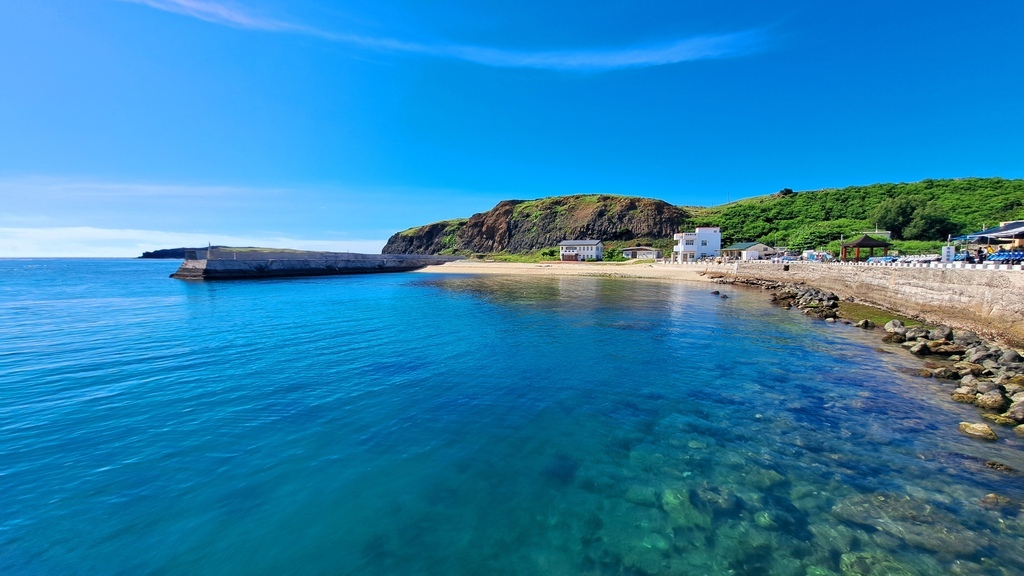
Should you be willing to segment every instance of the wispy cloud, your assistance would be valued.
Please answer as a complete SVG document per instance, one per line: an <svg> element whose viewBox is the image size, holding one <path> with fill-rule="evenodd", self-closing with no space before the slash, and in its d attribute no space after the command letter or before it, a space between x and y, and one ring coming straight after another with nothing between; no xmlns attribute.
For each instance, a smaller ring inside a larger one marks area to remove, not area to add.
<svg viewBox="0 0 1024 576"><path fill-rule="evenodd" d="M252 30L301 34L373 50L408 53L461 60L493 67L508 68L526 68L562 71L596 72L630 68L658 66L707 59L743 56L758 50L764 41L763 34L758 31L747 31L728 34L699 36L662 43L641 45L631 47L557 51L518 51L471 45L449 44L428 44L395 39L335 33L278 19L256 15L239 5L207 0L121 0L199 19L207 22Z"/></svg>
<svg viewBox="0 0 1024 576"><path fill-rule="evenodd" d="M210 243L217 245L272 247L313 250L373 253L379 253L384 244L385 240L327 240L274 236L249 236L195 233L184 233L153 230L101 228L93 227L60 227L0 228L0 257L9 258L53 257L136 257L147 251L165 248L204 246Z"/></svg>

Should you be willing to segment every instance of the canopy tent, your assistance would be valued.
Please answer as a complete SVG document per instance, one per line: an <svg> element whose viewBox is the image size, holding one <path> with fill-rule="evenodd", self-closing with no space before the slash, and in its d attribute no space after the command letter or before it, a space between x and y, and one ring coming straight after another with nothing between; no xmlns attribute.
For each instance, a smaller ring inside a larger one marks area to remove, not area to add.
<svg viewBox="0 0 1024 576"><path fill-rule="evenodd" d="M861 248L869 248L871 257L875 248L883 248L883 255L887 255L889 249L892 245L887 242L873 238L865 234L856 240L846 243L841 244L841 260L846 261L848 248L855 248L855 254L854 259L859 261Z"/></svg>
<svg viewBox="0 0 1024 576"><path fill-rule="evenodd" d="M978 232L967 234L953 238L952 240L979 243L996 243L1009 242L1018 239L1024 239L1024 221L1009 222L1004 225L986 229Z"/></svg>

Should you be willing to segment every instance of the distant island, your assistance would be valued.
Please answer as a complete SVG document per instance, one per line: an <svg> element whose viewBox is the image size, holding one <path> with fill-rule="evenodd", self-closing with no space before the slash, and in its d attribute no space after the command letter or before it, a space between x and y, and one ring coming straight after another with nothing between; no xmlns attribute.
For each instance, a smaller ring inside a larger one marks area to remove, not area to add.
<svg viewBox="0 0 1024 576"><path fill-rule="evenodd" d="M840 240L876 228L889 231L896 249L906 253L936 252L949 236L977 230L1006 221L1024 219L1024 179L962 178L891 184L877 184L797 192L789 189L713 207L675 206L658 199L598 194L561 196L529 200L504 200L488 211L465 218L456 218L415 227L393 234L382 251L386 254L482 254L539 260L557 257L556 243L568 239L601 239L611 251L634 245L652 246L670 253L673 233L701 226L720 226L724 243L755 242L797 250L823 248L837 251Z"/></svg>
<svg viewBox="0 0 1024 576"><path fill-rule="evenodd" d="M190 248L185 247L164 249L144 252L139 258L148 259L185 259L187 251L203 251L210 248L217 249L224 248L224 246Z"/></svg>

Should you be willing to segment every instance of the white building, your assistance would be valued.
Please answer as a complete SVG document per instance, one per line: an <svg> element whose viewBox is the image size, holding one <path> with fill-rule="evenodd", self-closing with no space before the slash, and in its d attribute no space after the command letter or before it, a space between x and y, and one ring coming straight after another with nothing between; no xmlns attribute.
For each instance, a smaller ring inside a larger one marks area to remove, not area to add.
<svg viewBox="0 0 1024 576"><path fill-rule="evenodd" d="M622 256L628 259L645 259L652 260L662 258L662 252L652 247L639 246L637 247L622 248Z"/></svg>
<svg viewBox="0 0 1024 576"><path fill-rule="evenodd" d="M560 255L560 260L565 261L584 261L588 259L603 260L603 243L599 240L567 240L559 243Z"/></svg>
<svg viewBox="0 0 1024 576"><path fill-rule="evenodd" d="M733 258L746 261L749 260L757 260L774 255L776 250L762 243L754 242L746 242L744 243L737 243L729 246L722 250L723 255L729 258Z"/></svg>
<svg viewBox="0 0 1024 576"><path fill-rule="evenodd" d="M721 247L721 232L719 227L697 227L694 232L678 233L673 236L677 243L673 248L674 256L673 261L680 262L694 261L703 258L713 258L720 255Z"/></svg>

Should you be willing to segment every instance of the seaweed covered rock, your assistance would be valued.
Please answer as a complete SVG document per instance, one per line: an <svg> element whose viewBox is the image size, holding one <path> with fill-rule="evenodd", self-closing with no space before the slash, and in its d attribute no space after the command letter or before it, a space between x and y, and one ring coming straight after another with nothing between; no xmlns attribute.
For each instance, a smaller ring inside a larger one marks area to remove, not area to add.
<svg viewBox="0 0 1024 576"><path fill-rule="evenodd" d="M965 434L972 437L992 441L997 441L998 437L987 424L975 423L961 422L959 425L959 430Z"/></svg>

